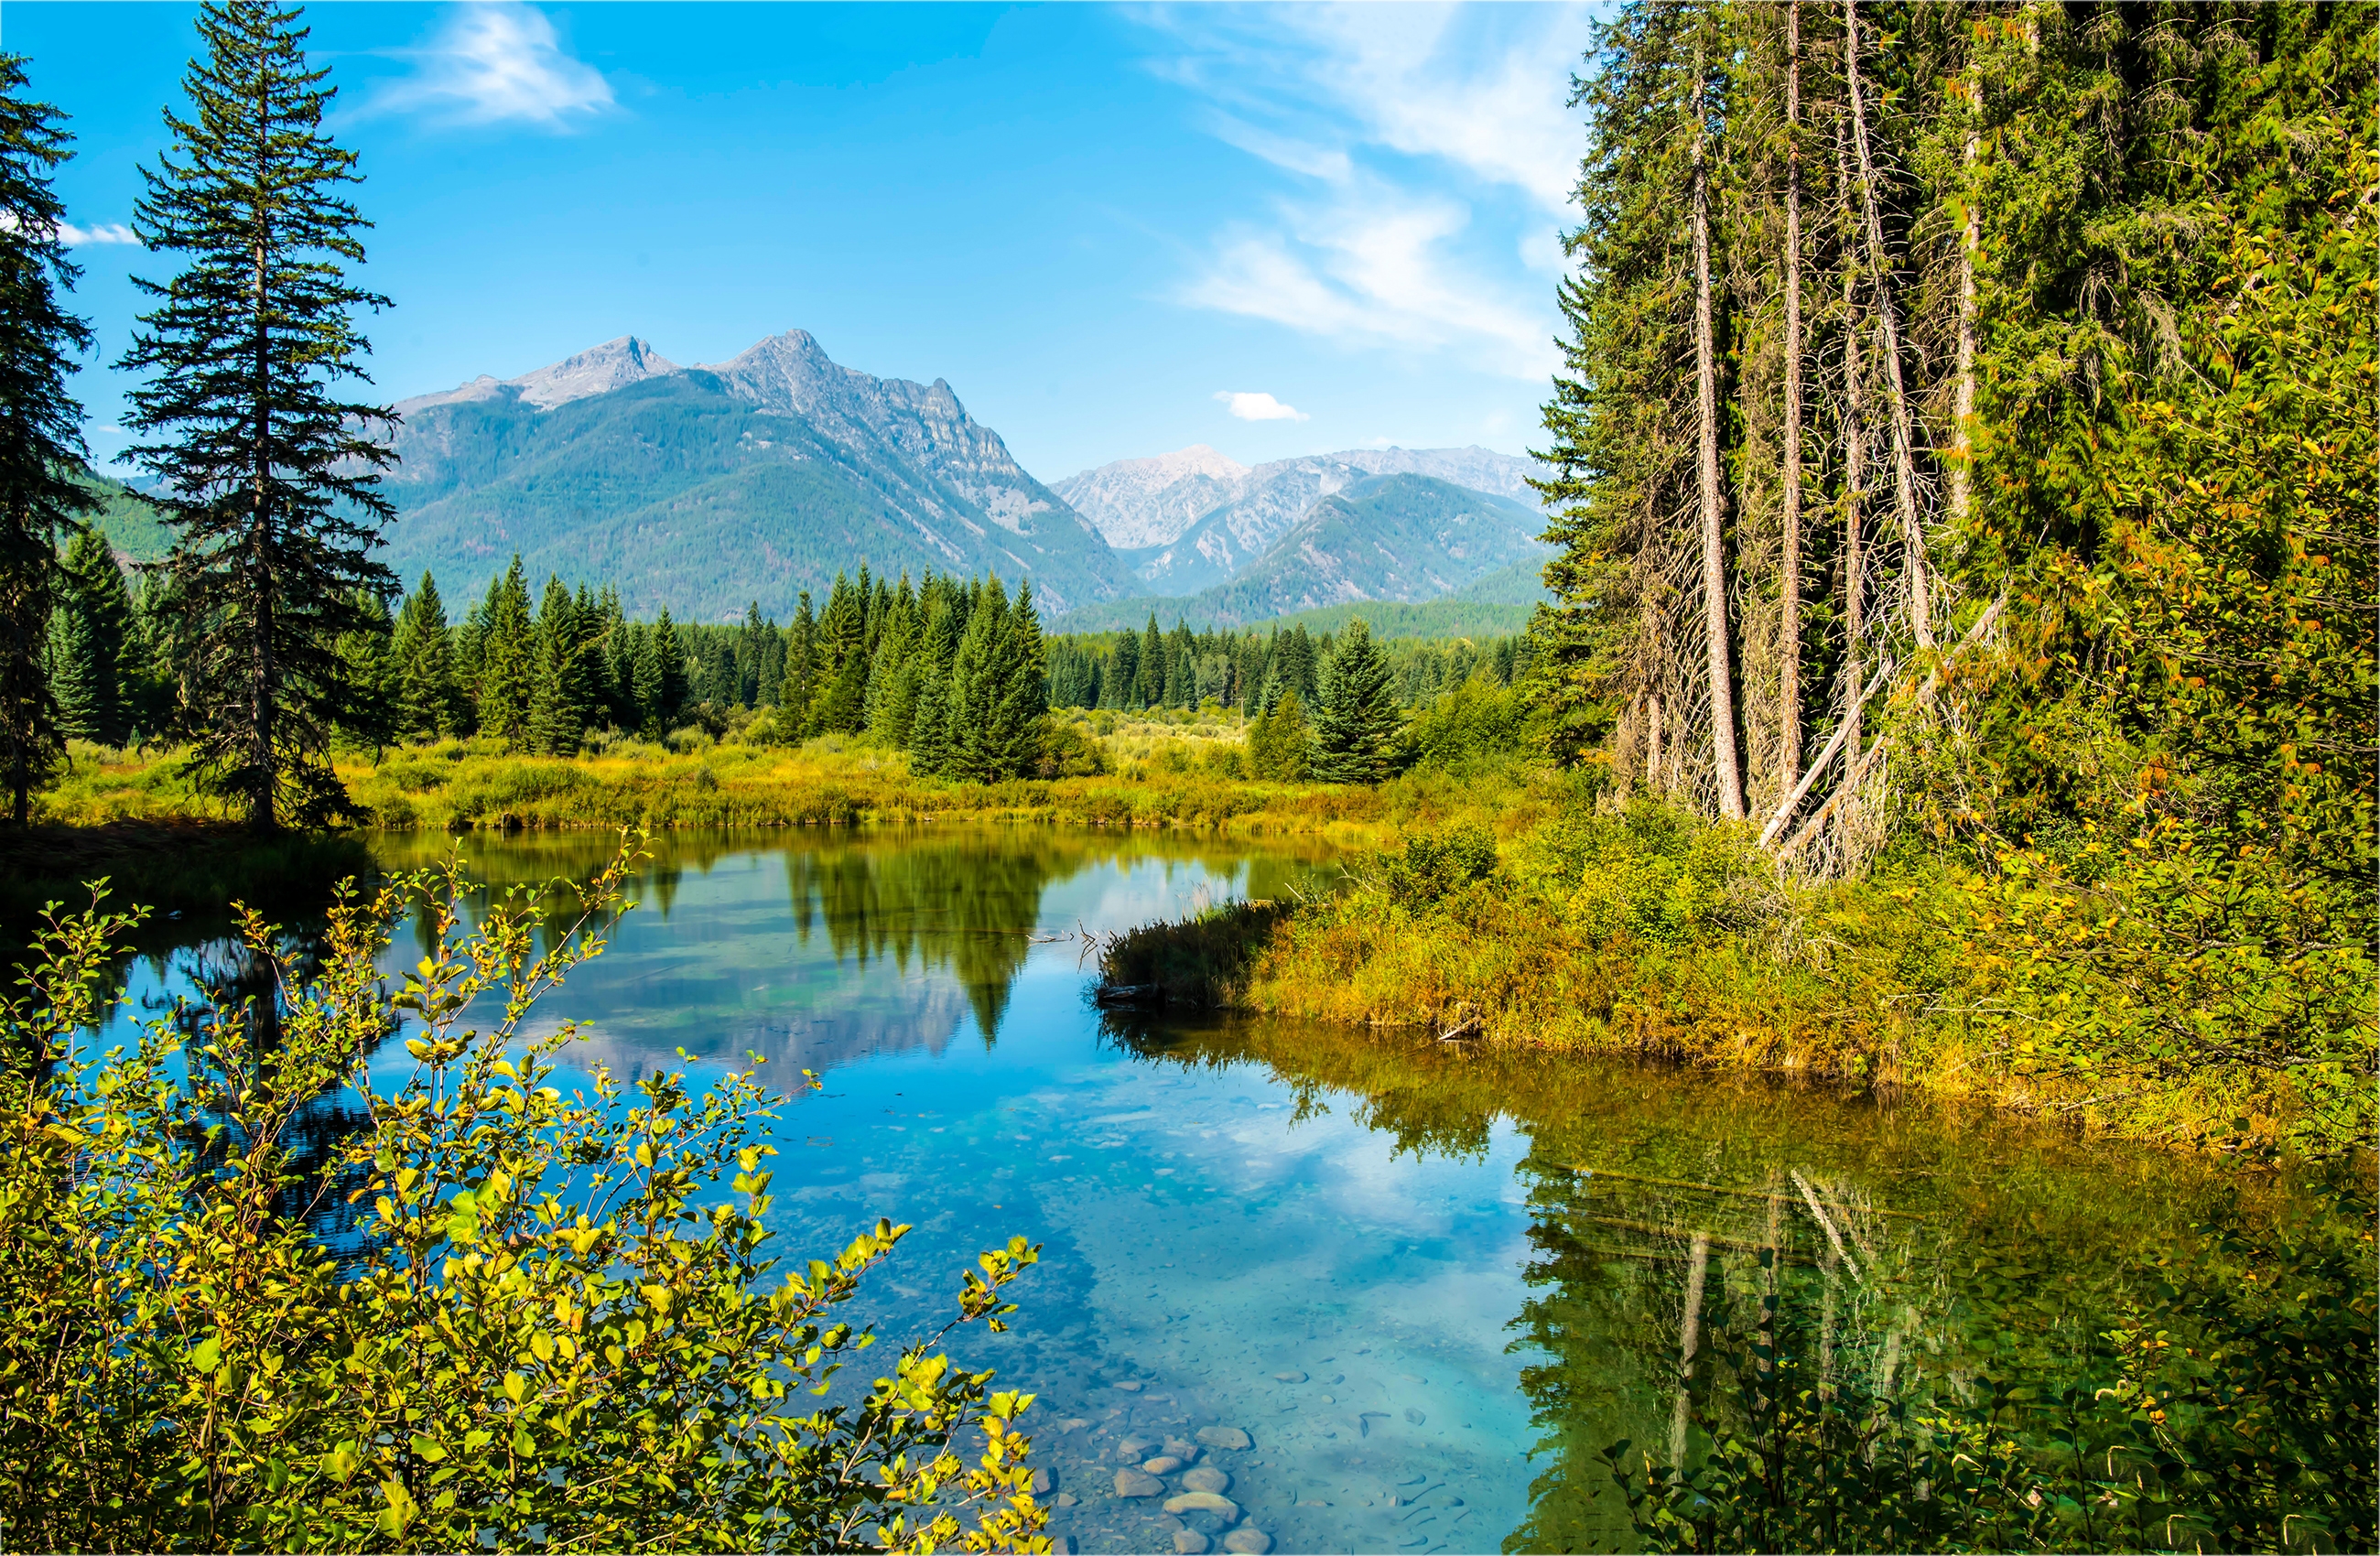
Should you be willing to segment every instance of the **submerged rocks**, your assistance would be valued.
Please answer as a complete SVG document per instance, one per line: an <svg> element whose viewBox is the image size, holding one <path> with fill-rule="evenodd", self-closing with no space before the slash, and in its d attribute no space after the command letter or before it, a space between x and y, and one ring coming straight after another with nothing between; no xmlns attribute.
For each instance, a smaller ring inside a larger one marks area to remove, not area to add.
<svg viewBox="0 0 2380 1556"><path fill-rule="evenodd" d="M1031 1478L1031 1489L1036 1494L1046 1494L1051 1489L1051 1478L1047 1468L1036 1468Z"/></svg>
<svg viewBox="0 0 2380 1556"><path fill-rule="evenodd" d="M1221 1494L1229 1489L1232 1477L1221 1471L1207 1465L1187 1470L1180 1478L1184 1490Z"/></svg>
<svg viewBox="0 0 2380 1556"><path fill-rule="evenodd" d="M1231 1450L1245 1450L1252 1447L1252 1440L1247 1432L1237 1428L1212 1426L1199 1428L1195 1435L1198 1442L1213 1448Z"/></svg>
<svg viewBox="0 0 2380 1556"><path fill-rule="evenodd" d="M1116 1472L1114 1478L1114 1493L1121 1498L1148 1498L1162 1495L1166 1489L1163 1482L1155 1477L1136 1468L1125 1468Z"/></svg>
<svg viewBox="0 0 2380 1556"><path fill-rule="evenodd" d="M1236 1521L1240 1512L1238 1505L1227 1498L1214 1493L1193 1490L1170 1498L1162 1504L1169 1513L1214 1513L1228 1523Z"/></svg>
<svg viewBox="0 0 2380 1556"><path fill-rule="evenodd" d="M1173 1547L1178 1556L1201 1556L1210 1549L1209 1541L1204 1534L1185 1527L1175 1531L1172 1536Z"/></svg>
<svg viewBox="0 0 2380 1556"><path fill-rule="evenodd" d="M1115 1447L1116 1455L1121 1460L1131 1463L1136 1463L1149 1456L1153 1449L1160 1445L1154 1441L1136 1436L1127 1436L1118 1441Z"/></svg>
<svg viewBox="0 0 2380 1556"><path fill-rule="evenodd" d="M1273 1375L1276 1380L1289 1384L1302 1383L1307 1380L1307 1374L1303 1371L1282 1371Z"/></svg>
<svg viewBox="0 0 2380 1556"><path fill-rule="evenodd" d="M1224 1537L1222 1543L1225 1550L1239 1556L1263 1556L1271 1550L1272 1542L1270 1537L1262 1531L1250 1527L1242 1527L1232 1531Z"/></svg>
<svg viewBox="0 0 2380 1556"><path fill-rule="evenodd" d="M1182 1467L1182 1460L1170 1455L1159 1455L1144 1462L1141 1467L1147 1474L1162 1477Z"/></svg>
<svg viewBox="0 0 2380 1556"><path fill-rule="evenodd" d="M1169 1436L1163 1440L1162 1453L1188 1465L1197 1458L1200 1451L1197 1445L1181 1438Z"/></svg>

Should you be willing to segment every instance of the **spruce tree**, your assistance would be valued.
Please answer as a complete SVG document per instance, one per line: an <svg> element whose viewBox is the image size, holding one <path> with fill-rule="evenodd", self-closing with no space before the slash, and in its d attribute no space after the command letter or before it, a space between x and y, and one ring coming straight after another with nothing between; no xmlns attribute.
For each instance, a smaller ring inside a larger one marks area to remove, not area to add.
<svg viewBox="0 0 2380 1556"><path fill-rule="evenodd" d="M1138 661L1139 685L1135 702L1135 708L1144 709L1161 705L1165 699L1169 656L1154 614L1151 613L1139 646Z"/></svg>
<svg viewBox="0 0 2380 1556"><path fill-rule="evenodd" d="M913 713L909 745L912 772L924 776L945 776L951 774L952 752L951 691L958 647L965 625L960 614L965 600L945 580L929 579L926 621L918 659L918 690Z"/></svg>
<svg viewBox="0 0 2380 1556"><path fill-rule="evenodd" d="M629 632L616 588L607 584L597 603L601 669L600 699L604 720L613 729L634 731L638 726L634 685L634 670Z"/></svg>
<svg viewBox="0 0 2380 1556"><path fill-rule="evenodd" d="M1352 619L1326 665L1314 726L1314 775L1327 783L1376 784L1389 775L1399 723L1387 659L1370 636L1366 621L1360 617Z"/></svg>
<svg viewBox="0 0 2380 1556"><path fill-rule="evenodd" d="M477 700L478 723L480 733L502 738L509 748L524 743L538 666L535 627L520 555L516 553L506 572L493 580L479 614L480 652Z"/></svg>
<svg viewBox="0 0 2380 1556"><path fill-rule="evenodd" d="M800 590L795 618L787 631L785 673L781 696L782 721L790 739L798 741L814 733L817 693L818 629L810 591Z"/></svg>
<svg viewBox="0 0 2380 1556"><path fill-rule="evenodd" d="M821 657L818 727L821 732L857 733L865 726L867 709L868 654L867 577L863 567L861 585L856 586L839 573L819 625Z"/></svg>
<svg viewBox="0 0 2380 1556"><path fill-rule="evenodd" d="M1000 698L987 744L993 770L1002 779L1029 775L1040 760L1045 748L1043 722L1048 707L1048 661L1045 642L1028 581L1021 582L1016 599L1003 614Z"/></svg>
<svg viewBox="0 0 2380 1556"><path fill-rule="evenodd" d="M984 585L953 655L949 688L951 775L983 784L1003 777L1010 734L1002 725L1002 705L1007 692L1014 643L1009 632L1009 609L1003 588L995 576Z"/></svg>
<svg viewBox="0 0 2380 1556"><path fill-rule="evenodd" d="M573 592L556 577L551 577L541 602L536 630L538 668L531 693L527 735L531 748L541 754L565 757L577 754L593 711L593 689L587 671L585 628Z"/></svg>
<svg viewBox="0 0 2380 1556"><path fill-rule="evenodd" d="M55 691L64 733L116 748L128 743L133 714L126 688L128 663L134 650L133 601L122 571L104 540L94 529L79 529L68 549L61 574L54 657Z"/></svg>
<svg viewBox="0 0 2380 1556"><path fill-rule="evenodd" d="M206 51L185 76L192 116L167 115L175 144L145 176L134 225L149 249L184 254L188 266L168 283L135 282L158 305L144 315L120 367L153 375L132 394L128 425L155 440L130 451L162 483L158 504L178 534L164 568L180 583L182 654L209 717L193 740L192 765L212 789L243 801L253 828L315 823L346 808L345 794L322 753L346 693L337 638L366 626L361 599L394 592L395 578L369 554L393 509L377 486L394 454L367 432L392 419L387 407L340 398L342 381L365 379L360 361L370 349L353 316L387 301L349 283L345 267L362 263L361 218L340 187L358 182L354 157L322 131L328 70L307 68L299 13L257 0L208 0L197 22Z"/></svg>
<svg viewBox="0 0 2380 1556"><path fill-rule="evenodd" d="M400 737L434 738L457 733L461 722L454 642L433 576L426 569L416 590L405 600L397 617L393 644L397 680L395 726Z"/></svg>
<svg viewBox="0 0 2380 1556"><path fill-rule="evenodd" d="M1256 717L1247 735L1248 760L1252 774L1260 779L1285 782L1301 782L1308 776L1312 766L1312 733L1300 698L1293 685L1281 689L1276 706Z"/></svg>
<svg viewBox="0 0 2380 1556"><path fill-rule="evenodd" d="M635 704L634 729L645 739L657 739L666 732L662 723L662 703L664 681L663 658L655 629L648 624L637 624L629 628L630 685Z"/></svg>
<svg viewBox="0 0 2380 1556"><path fill-rule="evenodd" d="M1131 708L1134 692L1138 684L1139 654L1139 639L1136 634L1127 631L1120 634L1114 647L1114 671L1102 688L1103 696L1102 706L1123 710Z"/></svg>
<svg viewBox="0 0 2380 1556"><path fill-rule="evenodd" d="M686 707L688 692L686 667L690 655L686 645L665 606L662 608L652 629L659 671L654 711L661 734L668 734Z"/></svg>
<svg viewBox="0 0 2380 1556"><path fill-rule="evenodd" d="M394 623L382 597L366 592L354 602L359 624L340 635L334 648L342 666L343 697L335 719L336 731L350 745L371 751L375 761L397 733L401 680L393 641Z"/></svg>
<svg viewBox="0 0 2380 1556"><path fill-rule="evenodd" d="M28 98L22 55L0 55L0 758L17 823L28 821L30 792L44 780L63 749L55 703L43 663L56 589L55 534L93 504L86 489L73 479L85 463L80 408L67 392L67 376L92 337L83 321L66 311L60 298L80 277L59 235L65 209L52 188L53 171L71 155L58 110Z"/></svg>

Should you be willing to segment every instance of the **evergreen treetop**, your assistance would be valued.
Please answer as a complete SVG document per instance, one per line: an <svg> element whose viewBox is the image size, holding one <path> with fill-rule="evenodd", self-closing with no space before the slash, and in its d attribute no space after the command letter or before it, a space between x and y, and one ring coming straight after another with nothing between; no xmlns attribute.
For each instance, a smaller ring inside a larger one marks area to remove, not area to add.
<svg viewBox="0 0 2380 1556"><path fill-rule="evenodd" d="M343 383L364 380L365 341L354 315L388 300L350 282L346 267L363 262L362 217L340 189L359 181L355 158L321 128L334 90L304 59L300 12L256 0L208 0L197 22L204 51L184 78L192 113L165 115L174 143L144 175L134 226L150 250L184 255L185 268L168 281L134 280L152 303L119 366L150 374L131 394L128 425L151 439L129 451L162 484L156 501L177 532L165 569L178 583L180 650L214 715L195 734L193 766L214 789L241 798L256 828L322 820L346 802L322 752L346 694L336 638L367 625L360 599L395 592L394 577L369 555L393 509L377 484L394 454L367 432L393 419L386 407L342 397Z"/></svg>

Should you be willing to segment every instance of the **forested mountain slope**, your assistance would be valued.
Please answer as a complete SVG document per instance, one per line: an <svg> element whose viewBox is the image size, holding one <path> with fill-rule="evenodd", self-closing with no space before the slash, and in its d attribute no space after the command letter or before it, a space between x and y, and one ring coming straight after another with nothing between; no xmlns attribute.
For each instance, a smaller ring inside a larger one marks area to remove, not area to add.
<svg viewBox="0 0 2380 1556"><path fill-rule="evenodd" d="M997 434L970 419L948 385L880 379L833 363L806 332L773 336L723 365L682 370L635 340L621 340L514 381L480 380L456 391L402 403L387 492L400 510L383 555L408 580L431 567L453 597L474 596L519 551L530 576L615 582L632 613L667 608L686 620L724 620L756 599L767 613L789 616L797 596L865 562L880 572L988 571L1031 582L1054 610L1115 595L1125 577L1111 549L1084 519L1017 465Z"/></svg>

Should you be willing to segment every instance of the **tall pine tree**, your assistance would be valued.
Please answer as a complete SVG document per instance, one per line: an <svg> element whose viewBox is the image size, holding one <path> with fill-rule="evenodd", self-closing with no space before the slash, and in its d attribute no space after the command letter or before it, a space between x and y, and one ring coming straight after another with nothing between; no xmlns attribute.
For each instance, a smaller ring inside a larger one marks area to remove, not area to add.
<svg viewBox="0 0 2380 1556"><path fill-rule="evenodd" d="M1387 659L1371 637L1366 621L1360 617L1352 619L1326 664L1314 726L1314 775L1328 783L1375 784L1389 776L1399 722Z"/></svg>
<svg viewBox="0 0 2380 1556"><path fill-rule="evenodd" d="M30 792L46 777L63 748L55 705L43 663L56 587L55 534L91 504L86 490L72 479L84 464L80 409L66 389L74 357L90 346L90 331L60 301L80 274L67 258L59 230L65 210L52 188L52 174L70 154L58 111L27 97L22 56L0 54L0 776L8 784L13 818L21 826L29 818Z"/></svg>
<svg viewBox="0 0 2380 1556"><path fill-rule="evenodd" d="M405 600L396 623L393 646L397 679L395 724L399 736L432 739L457 733L463 722L453 638L433 576L426 569L416 590Z"/></svg>
<svg viewBox="0 0 2380 1556"><path fill-rule="evenodd" d="M587 661L589 636L577 599L558 577L551 577L541 604L536 630L538 667L531 692L528 734L531 748L543 755L566 756L576 755L593 711L593 688Z"/></svg>
<svg viewBox="0 0 2380 1556"><path fill-rule="evenodd" d="M393 509L376 485L393 453L367 431L392 419L386 407L339 397L342 382L365 378L359 362L369 349L353 315L387 300L350 283L346 267L362 263L361 217L340 188L358 182L354 157L321 128L334 91L305 62L299 12L256 0L209 0L197 22L206 53L185 76L192 116L167 115L175 144L145 176L135 227L149 249L186 255L188 267L167 283L135 282L154 303L120 365L152 375L132 394L128 426L154 439L130 452L161 480L160 504L178 533L165 568L181 586L180 651L211 714L193 740L193 766L212 788L243 801L255 829L317 822L345 808L346 797L322 752L346 691L337 638L366 625L359 600L394 591L395 578L369 554Z"/></svg>
<svg viewBox="0 0 2380 1556"><path fill-rule="evenodd" d="M67 734L110 747L123 747L129 738L133 714L126 687L128 662L134 644L133 601L124 575L104 540L93 529L79 529L65 556L57 612L58 628L54 645L54 675L63 729Z"/></svg>
<svg viewBox="0 0 2380 1556"><path fill-rule="evenodd" d="M520 556L516 553L506 572L493 580L479 613L480 665L476 699L480 733L497 736L512 747L525 743L538 666L538 651L530 602Z"/></svg>

